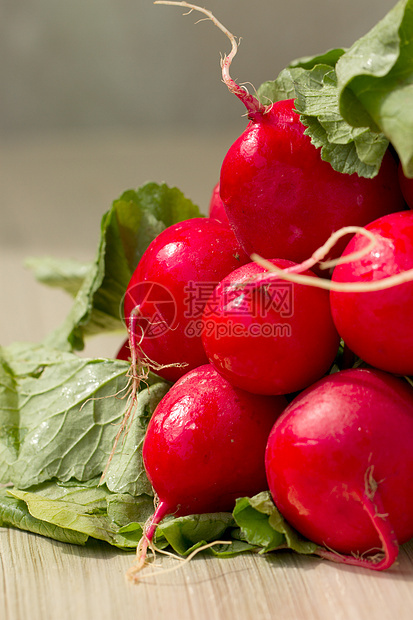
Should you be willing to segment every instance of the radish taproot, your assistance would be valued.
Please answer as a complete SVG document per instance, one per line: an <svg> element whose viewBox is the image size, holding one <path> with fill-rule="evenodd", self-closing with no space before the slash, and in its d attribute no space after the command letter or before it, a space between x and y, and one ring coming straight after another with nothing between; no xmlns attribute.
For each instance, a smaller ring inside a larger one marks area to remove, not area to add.
<svg viewBox="0 0 413 620"><path fill-rule="evenodd" d="M398 552L398 545L409 540L413 535L413 401L413 389L403 380L377 370L352 369L342 371L322 379L295 398L275 424L270 435L266 451L266 468L269 487L276 505L288 522L307 538L321 546L318 554L335 561L378 569L388 568L394 561Z"/></svg>
<svg viewBox="0 0 413 620"><path fill-rule="evenodd" d="M154 239L142 257L128 285L124 300L124 315L130 339L130 349L135 351L139 363L150 367L166 380L175 381L189 370L207 362L201 339L201 331L198 327L205 304L211 291L220 280L233 270L249 260L227 225L210 218L193 218L168 227Z"/></svg>
<svg viewBox="0 0 413 620"><path fill-rule="evenodd" d="M202 341L210 363L234 385L260 394L286 394L303 389L323 376L329 369L338 351L339 337L332 320L328 292L323 290L279 280L265 278L266 270L254 262L240 267L225 277L212 294L204 309ZM296 265L290 261L280 259L269 261L282 270ZM310 271L305 271L309 278L320 279Z"/></svg>
<svg viewBox="0 0 413 620"><path fill-rule="evenodd" d="M143 460L147 475L159 500L156 510L145 531L138 549L138 568L143 566L148 546L152 540L158 523L168 514L182 515L233 510L237 497L254 494L267 489L264 456L268 436L275 421L288 404L284 397L257 396L234 387L208 364L189 372L178 380L160 402L149 423L143 446Z"/></svg>
<svg viewBox="0 0 413 620"><path fill-rule="evenodd" d="M229 72L232 61L237 51L237 40L215 17L210 11L190 3L159 0L154 4L176 5L199 11L208 17L231 41L232 51L222 59L222 80L246 107L249 123L242 134L229 149L222 164L220 176L220 193L230 225L248 255L256 253L265 258L285 258L300 263L309 256L336 230L348 225L362 226L383 215L403 209L404 203L398 180L397 165L389 149L385 154L378 174L373 178L360 177L355 173L351 175L338 172L327 162L321 159L320 149L315 148L308 136L291 99L265 105L232 79ZM333 256L339 256L345 245L345 240L335 246Z"/></svg>
<svg viewBox="0 0 413 620"><path fill-rule="evenodd" d="M409 273L413 268L413 211L408 210L382 217L366 226L365 230L374 234L376 241L375 245L361 258L340 264L334 268L331 285L343 283L360 283L366 292L349 292L331 291L330 300L333 319L339 333L350 349L370 365L395 374L413 375L413 324L412 320L413 300L413 279L386 290L369 290L370 286L376 285L390 277ZM343 259L354 252L362 251L369 241L359 233L350 240L343 254Z"/></svg>

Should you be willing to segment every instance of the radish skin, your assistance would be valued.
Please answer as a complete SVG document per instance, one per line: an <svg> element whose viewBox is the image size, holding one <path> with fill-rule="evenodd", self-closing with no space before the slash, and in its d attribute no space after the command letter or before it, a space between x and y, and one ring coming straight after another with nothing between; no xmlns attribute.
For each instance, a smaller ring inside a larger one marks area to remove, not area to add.
<svg viewBox="0 0 413 620"><path fill-rule="evenodd" d="M200 513L232 511L237 498L246 495L253 495L267 488L264 458L265 449L269 433L275 421L286 407L287 401L283 396L273 397L254 395L234 387L208 364L189 372L176 382L158 405L149 423L143 446L143 460L147 475L159 500L154 514L147 525L137 551L138 565L142 567L159 522L168 514L180 516Z"/></svg>
<svg viewBox="0 0 413 620"><path fill-rule="evenodd" d="M214 291L204 310L202 341L210 363L234 385L259 394L287 394L303 389L320 378L328 371L336 356L339 346L339 336L332 320L329 297L326 291L302 285L284 286L282 280L269 280L265 270L255 263L249 263L235 270L223 279ZM280 258L270 262L281 269L294 268L294 263ZM320 279L308 270L304 275L309 279Z"/></svg>
<svg viewBox="0 0 413 620"><path fill-rule="evenodd" d="M332 284L353 282L365 289L356 293L333 291L329 294L333 319L340 336L355 354L374 367L399 375L413 375L413 325L411 316L413 307L413 211L409 210L388 215L373 222L365 228L376 236L376 243L373 249L365 253L363 257L356 260L349 260L335 267L332 277ZM365 238L357 234L349 243L342 257L345 261L350 255L364 250L366 243ZM387 284L393 280L394 286L390 289L380 290L378 285L383 282Z"/></svg>
<svg viewBox="0 0 413 620"><path fill-rule="evenodd" d="M413 389L405 382L379 370L352 369L339 372L322 379L295 398L275 424L270 434L266 451L266 468L269 487L275 503L288 522L307 538L320 545L319 555L336 561L381 570L390 567L397 556L398 546L413 537L413 450Z"/></svg>
<svg viewBox="0 0 413 620"><path fill-rule="evenodd" d="M223 203L219 193L219 181L214 187L210 200L209 207L209 217L216 219L220 221L229 225L228 217L227 217L224 204Z"/></svg>
<svg viewBox="0 0 413 620"><path fill-rule="evenodd" d="M211 218L193 218L168 227L155 238L144 253L128 285L124 300L125 319L130 339L130 351L135 353L138 366L150 368L164 379L173 382L190 370L207 362L201 339L191 328L193 321L202 317L202 310L208 298L202 299L203 287L212 288L230 272L249 261L228 225ZM192 308L189 300L191 286L194 290L193 296L196 308Z"/></svg>

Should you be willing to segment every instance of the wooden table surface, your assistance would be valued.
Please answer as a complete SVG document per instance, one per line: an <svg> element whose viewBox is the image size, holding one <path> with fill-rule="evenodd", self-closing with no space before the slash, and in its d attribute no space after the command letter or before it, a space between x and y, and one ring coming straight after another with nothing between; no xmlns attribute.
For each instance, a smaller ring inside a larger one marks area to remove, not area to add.
<svg viewBox="0 0 413 620"><path fill-rule="evenodd" d="M302 557L286 551L266 557L249 555L228 559L198 556L177 571L150 578L135 586L126 581L125 574L133 560L133 555L96 542L80 547L64 544L14 529L0 528L0 595L2 602L1 620L89 620L93 618L107 620L143 618L178 620L236 619L329 620L410 620L413 616L413 543L403 546L396 565L382 573L338 565L312 557ZM204 137L199 136L142 138L113 134L86 136L58 136L5 143L1 147L0 205L2 225L0 232L0 343L6 345L15 340L37 341L60 323L70 307L70 300L63 292L48 289L36 283L23 265L25 256L51 254L63 257L92 258L95 251L101 215L124 189L138 186L148 180L165 181L177 185L206 210L210 190L218 174L220 162L230 136ZM119 336L97 337L87 345L85 355L113 355L119 343ZM162 557L159 561L165 569L176 564L176 560Z"/></svg>

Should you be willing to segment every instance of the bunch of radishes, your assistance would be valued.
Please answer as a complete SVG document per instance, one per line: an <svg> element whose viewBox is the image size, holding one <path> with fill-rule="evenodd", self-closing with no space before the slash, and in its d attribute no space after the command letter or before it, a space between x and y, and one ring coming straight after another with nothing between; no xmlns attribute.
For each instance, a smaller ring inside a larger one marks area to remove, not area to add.
<svg viewBox="0 0 413 620"><path fill-rule="evenodd" d="M413 374L413 255L413 216L412 181L403 177L391 152L387 152L378 175L371 179L335 172L312 144L290 99L266 106L237 86L228 75L232 55L223 60L223 80L246 105L250 123L223 160L220 179L211 198L210 217L188 220L169 227L153 241L139 263L126 292L124 308L135 378L139 376L139 367L150 368L173 385L158 406L150 422L143 448L144 465L160 503L139 547L142 561L157 524L166 515L233 510L235 498L269 489L281 514L302 534L318 544L321 557L377 569L389 567L397 557L398 545L413 537L413 388L403 376ZM363 227L371 234L344 238L330 251L329 259L341 257L330 278L318 266L308 271L306 261L336 230L349 226ZM254 252L268 261L262 262L250 259ZM350 368L357 359L359 368Z"/></svg>

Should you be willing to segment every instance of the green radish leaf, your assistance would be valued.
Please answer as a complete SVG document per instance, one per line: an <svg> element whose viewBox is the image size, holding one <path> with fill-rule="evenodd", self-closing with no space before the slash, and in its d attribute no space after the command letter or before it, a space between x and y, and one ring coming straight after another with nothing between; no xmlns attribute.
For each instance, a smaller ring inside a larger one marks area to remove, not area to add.
<svg viewBox="0 0 413 620"><path fill-rule="evenodd" d="M388 140L381 134L376 133L365 127L352 127L341 116L338 103L338 96L337 79L334 69L326 65L318 65L302 76L296 87L295 107L301 115L301 120L307 128L305 132L311 139L315 146L321 148L321 158L330 163L335 170L348 174L356 173L360 176L372 177L377 174L383 157L388 145ZM322 91L322 98L317 97L318 91Z"/></svg>
<svg viewBox="0 0 413 620"><path fill-rule="evenodd" d="M109 489L121 493L129 493L136 496L145 493L152 495L152 489L146 476L142 460L142 448L148 422L157 405L169 389L169 385L160 381L139 393L137 409L128 427L128 431L125 437L119 442L105 475L105 482Z"/></svg>
<svg viewBox="0 0 413 620"><path fill-rule="evenodd" d="M31 270L38 281L43 284L56 288L60 288L64 290L73 297L76 297L91 267L91 263L82 262L70 259L57 259L53 257L45 256L47 257L31 257L25 260L25 267Z"/></svg>
<svg viewBox="0 0 413 620"><path fill-rule="evenodd" d="M276 80L263 83L258 90L258 98L264 104L297 97L297 92L296 87L302 80L306 81L310 71L319 65L327 66L331 68L334 68L339 58L344 54L345 50L340 48L330 50L320 55L299 58L291 62L290 65L281 71Z"/></svg>
<svg viewBox="0 0 413 620"><path fill-rule="evenodd" d="M288 67L281 71L276 80L264 82L259 88L257 92L259 100L265 105L272 104L270 103L288 99L292 99L296 97L296 84L306 73L306 69L299 67L296 68Z"/></svg>
<svg viewBox="0 0 413 620"><path fill-rule="evenodd" d="M269 523L268 513L258 510L253 504L254 502L249 498L240 498L237 502L234 512L234 517L238 525L241 529L241 537L250 543L260 548L261 552L266 552L275 550L285 545L285 538L282 532L275 530Z"/></svg>
<svg viewBox="0 0 413 620"><path fill-rule="evenodd" d="M80 545L84 545L88 539L87 535L74 530L66 529L36 518L31 515L25 502L12 495L7 488L0 488L0 525L6 527L13 527L30 532L65 543Z"/></svg>
<svg viewBox="0 0 413 620"><path fill-rule="evenodd" d="M67 351L84 349L84 337L108 331L123 330L122 315L122 301L131 276L140 258L152 240L168 226L180 221L200 216L199 209L176 188L171 188L164 184L149 183L136 190L125 191L119 199L114 201L111 209L103 216L101 224L101 235L96 258L84 275L71 309L63 324L49 335L43 343L47 346ZM59 272L54 278L62 282ZM47 277L49 284L52 279L50 272ZM70 285L73 289L76 284L72 281Z"/></svg>
<svg viewBox="0 0 413 620"><path fill-rule="evenodd" d="M273 503L269 492L263 492L251 498L238 498L233 514L236 523L241 529L241 537L251 545L255 545L261 548L261 553L269 552L281 548L289 548L299 553L306 554L314 553L318 546L308 540L303 540L283 518Z"/></svg>
<svg viewBox="0 0 413 620"><path fill-rule="evenodd" d="M95 479L95 486L75 483L69 485L50 483L43 484L25 491L14 488L8 490L8 494L20 502L24 502L32 519L37 521L39 528L46 532L57 528L59 532L64 532L66 536L78 537L82 545L88 537L104 541L112 545L122 548L135 548L142 532L135 531L135 536L125 536L120 533L121 527L119 521L124 523L131 519L140 520L143 524L150 515L153 508L153 501L148 495L135 498L131 496L118 494L112 494L104 487L97 487L98 479ZM23 522L22 529L26 529ZM71 540L67 542L77 542Z"/></svg>
<svg viewBox="0 0 413 620"><path fill-rule="evenodd" d="M321 157L339 172L371 178L377 174L387 147L390 142L400 158L406 176L413 177L413 0L401 0L378 24L346 50L338 48L317 56L298 59L280 73L275 81L264 83L257 92L263 104L294 97L296 109L314 145L321 150Z"/></svg>
<svg viewBox="0 0 413 620"><path fill-rule="evenodd" d="M356 42L339 60L336 67L338 81L340 113L354 127L364 126L383 133L392 144L400 157L406 175L413 178L413 0L400 0L384 18L363 37Z"/></svg>
<svg viewBox="0 0 413 620"><path fill-rule="evenodd" d="M128 494L113 494L104 486L98 486L99 478L83 483L74 480L64 483L48 482L23 490L15 488L0 489L0 523L7 526L13 526L72 544L84 544L89 537L106 542L117 547L127 549L136 547L142 535L144 524L154 511L153 498L146 495L134 497ZM213 513L175 518L171 516L158 525L156 536L156 545L161 549L170 546L176 553L185 556L209 542L224 539L230 542L212 547L209 551L219 557L228 557L255 549L251 545L232 536L235 524L231 513Z"/></svg>
<svg viewBox="0 0 413 620"><path fill-rule="evenodd" d="M89 537L126 549L136 547L142 535L144 525L154 511L153 499L145 494L134 497L128 494L111 493L105 486L98 486L99 478L83 483L73 480L63 483L52 481L23 490L15 488L0 489L0 522L73 544L84 544ZM230 557L247 552L258 552L263 553L288 548L302 554L313 554L318 547L313 543L304 540L285 522L276 509L268 493L264 492L253 497L239 499L233 513L211 513L181 517L169 516L160 523L156 531L155 544L161 549L170 547L179 555L186 556L207 544L216 541L228 541L227 545L220 543L209 548L207 552L219 557Z"/></svg>
<svg viewBox="0 0 413 620"><path fill-rule="evenodd" d="M190 199L186 198L178 188L150 182L136 190L129 190L124 192L119 199L115 200L112 207L116 212L123 252L125 253L130 271L133 272L141 257L153 239L166 228L176 223L196 217L203 217L198 208Z"/></svg>
<svg viewBox="0 0 413 620"><path fill-rule="evenodd" d="M231 538L227 532L228 528L234 527L235 524L231 513L206 513L208 514L192 515L183 517L166 519L158 526L156 540L164 538L171 547L180 555L187 555L196 549L212 541L227 538L231 542ZM229 551L229 547L225 545L220 550Z"/></svg>
<svg viewBox="0 0 413 620"><path fill-rule="evenodd" d="M290 67L283 70L275 81L263 83L258 92L260 100L264 102L295 98L295 108L300 115L301 121L306 127L305 133L309 136L315 147L320 149L322 159L329 162L333 168L339 172L349 174L356 173L360 176L371 178L377 174L384 154L388 146L388 141L383 134L377 133L366 127L353 127L342 118L339 107L337 79L334 68L327 64L318 64L311 66L310 60L306 65L312 68L307 69L302 66Z"/></svg>
<svg viewBox="0 0 413 620"><path fill-rule="evenodd" d="M302 68L307 70L311 70L318 65L327 65L333 68L335 67L340 57L344 54L346 50L342 48L335 48L329 50L322 54L298 58L291 62L289 66L293 68Z"/></svg>
<svg viewBox="0 0 413 620"><path fill-rule="evenodd" d="M0 483L8 483L11 467L18 457L20 437L20 425L19 396L16 381L13 372L2 355L0 355Z"/></svg>
<svg viewBox="0 0 413 620"><path fill-rule="evenodd" d="M80 481L87 481L102 474L111 453L117 431L126 409L126 393L128 386L128 361L80 358L72 353L51 350L39 345L29 345L18 343L0 350L0 369L3 373L0 390L0 483L12 482L17 488L24 489L55 478L63 482L74 478ZM132 423L125 440L119 443L108 472L107 484L111 491L138 495L152 492L144 471L141 453L142 443L148 419L159 401L167 391L168 385L158 379L156 384L143 387L139 393Z"/></svg>
<svg viewBox="0 0 413 620"><path fill-rule="evenodd" d="M155 536L156 546L163 549L169 546L178 554L182 556L187 556L198 549L214 541L221 543L209 547L206 552L220 558L230 557L247 552L255 551L257 547L239 539L239 529L235 527L235 523L231 513L206 513L199 515L190 515L183 517L167 517L158 525ZM120 530L123 535L132 534L136 531L142 532L141 525L137 523L132 523ZM223 544L224 540L229 542Z"/></svg>

